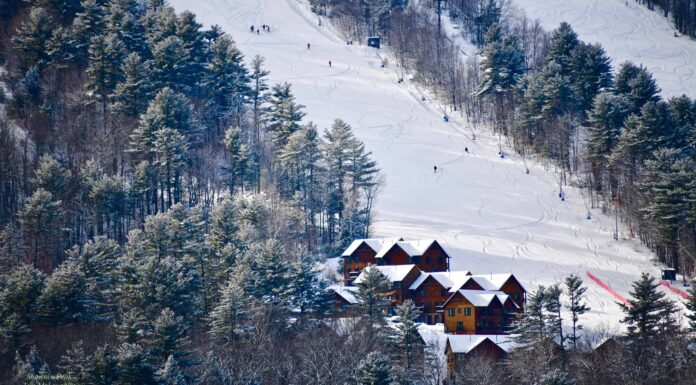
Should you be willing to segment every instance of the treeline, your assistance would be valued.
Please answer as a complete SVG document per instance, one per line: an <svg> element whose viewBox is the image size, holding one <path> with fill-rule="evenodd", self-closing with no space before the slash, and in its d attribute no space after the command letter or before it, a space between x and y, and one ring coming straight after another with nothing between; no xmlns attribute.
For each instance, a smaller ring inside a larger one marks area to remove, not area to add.
<svg viewBox="0 0 696 385"><path fill-rule="evenodd" d="M537 21L529 21L522 12L499 0L463 0L454 2L408 5L393 2L388 20L378 24L378 32L386 36L401 71L413 73L415 81L432 89L445 106L466 116L471 124L488 123L520 154L541 156L543 162L553 162L559 173L559 199L564 199L563 187L570 183L587 189L588 206L615 215L628 225L630 237L637 236L656 253L660 260L686 274L692 274L696 255L696 196L693 192L696 185L696 124L693 100L685 96L662 100L659 88L652 76L644 67L627 62L615 69L601 45L583 43L568 24L564 23L550 33L543 31ZM378 2L364 2L361 7L346 8L324 1L319 9L337 20L347 32L369 31L370 20L366 18ZM476 44L483 44L480 57L462 58L454 38L449 37L439 21L440 17L449 17L461 26L462 34ZM621 235L616 227L613 235L618 239Z"/></svg>
<svg viewBox="0 0 696 385"><path fill-rule="evenodd" d="M347 123L337 119L330 127L321 129L308 121L288 82L269 86L261 56L246 61L231 38L215 26L205 30L190 11L177 14L164 0L0 1L0 374L18 384L30 384L29 377L47 371L71 374L81 384L149 384L218 383L205 376L244 376L232 369L253 350L264 353L268 364L252 378L282 378L271 354L281 346L299 346L308 333L329 308L325 282L333 279L318 269L317 263L356 238L369 236L373 203L382 181L376 164ZM202 374L202 367L219 372Z"/></svg>
<svg viewBox="0 0 696 385"><path fill-rule="evenodd" d="M691 37L696 37L696 3L691 0L636 0L637 3L644 5L649 9L653 11L660 11L664 17L668 17L671 15L674 27L680 32Z"/></svg>
<svg viewBox="0 0 696 385"><path fill-rule="evenodd" d="M0 145L3 150L0 162L0 190L3 257L31 263L47 272L64 260L64 250L101 234L123 244L130 229L143 226L146 216L164 212L177 203L187 207L201 206L207 212L222 194L266 193L303 212L301 243L314 252L330 252L369 232L372 202L378 188L377 166L345 122L338 121L323 133L311 123L304 123L303 106L295 101L290 84L268 85L262 57L255 57L247 64L232 39L215 26L205 31L190 12L177 13L163 1L87 0L25 3L6 9L2 45L5 94L0 122Z"/></svg>

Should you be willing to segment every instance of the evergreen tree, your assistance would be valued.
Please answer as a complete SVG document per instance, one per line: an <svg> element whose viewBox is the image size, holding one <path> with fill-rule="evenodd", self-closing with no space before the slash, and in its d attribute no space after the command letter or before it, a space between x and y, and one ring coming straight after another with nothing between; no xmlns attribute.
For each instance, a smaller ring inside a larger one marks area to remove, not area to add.
<svg viewBox="0 0 696 385"><path fill-rule="evenodd" d="M410 371L413 362L414 353L418 348L420 337L416 320L420 315L419 311L412 300L408 299L396 308L396 313L398 317L399 321L390 337L393 343L403 356L405 368Z"/></svg>
<svg viewBox="0 0 696 385"><path fill-rule="evenodd" d="M544 312L546 296L546 287L540 286L537 290L531 293L527 297L527 301L525 305L525 312L519 315L518 319L513 324L513 330L511 334L515 335L514 340L522 346L533 345L542 342L548 338L547 332L548 328L546 324L546 318Z"/></svg>
<svg viewBox="0 0 696 385"><path fill-rule="evenodd" d="M75 260L69 259L64 262L46 279L44 287L41 294L37 300L38 313L46 320L54 324L62 324L82 321L86 319L86 300L85 296L86 286L86 279L78 264Z"/></svg>
<svg viewBox="0 0 696 385"><path fill-rule="evenodd" d="M15 365L12 371L12 385L39 385L32 377L39 376L45 376L50 375L50 371L49 367L39 355L35 345L29 351L24 357L18 351L15 356Z"/></svg>
<svg viewBox="0 0 696 385"><path fill-rule="evenodd" d="M567 294L569 300L568 309L571 315L572 327L572 335L565 337L572 342L574 349L577 349L577 341L581 338L577 335L577 331L582 330L583 325L579 324L580 316L588 312L591 308L585 304L585 295L587 288L583 286L583 282L581 278L573 274L566 278L565 283L566 294Z"/></svg>
<svg viewBox="0 0 696 385"><path fill-rule="evenodd" d="M674 317L676 310L675 304L667 298L665 294L657 290L660 285L653 277L646 273L643 273L640 280L633 282L633 290L630 294L632 298L628 300L628 304L622 304L620 305L625 314L625 318L621 322L627 325L629 338L635 339L642 344L646 343L651 339L662 336L666 333L674 331L677 327Z"/></svg>
<svg viewBox="0 0 696 385"><path fill-rule="evenodd" d="M123 61L121 68L123 75L122 81L117 84L113 93L114 109L132 118L139 116L145 109L149 100L154 87L150 80L147 68L141 58L137 53L130 53Z"/></svg>
<svg viewBox="0 0 696 385"><path fill-rule="evenodd" d="M389 302L385 297L385 292L391 289L391 283L378 269L371 265L362 270L363 277L356 295L358 302L357 308L372 322L376 321L382 323L386 312L389 306Z"/></svg>
<svg viewBox="0 0 696 385"><path fill-rule="evenodd" d="M79 340L72 344L65 354L61 356L59 367L62 373L71 378L71 382L77 385L92 385L92 374L93 370L92 363L89 356L85 353L83 341Z"/></svg>
<svg viewBox="0 0 696 385"><path fill-rule="evenodd" d="M90 373L90 385L110 385L116 383L119 376L118 366L118 362L111 345L103 345L96 348L92 355L90 357L91 372Z"/></svg>
<svg viewBox="0 0 696 385"><path fill-rule="evenodd" d="M96 0L83 0L81 4L81 9L73 20L71 34L72 34L73 48L80 64L86 63L90 43L94 37L102 35L104 30L104 9L101 3Z"/></svg>
<svg viewBox="0 0 696 385"><path fill-rule="evenodd" d="M16 267L8 274L0 276L0 317L5 318L15 313L23 323L28 325L31 321L36 312L36 300L40 295L44 285L44 275L38 270L31 265L23 264Z"/></svg>
<svg viewBox="0 0 696 385"><path fill-rule="evenodd" d="M549 44L549 51L546 57L547 63L552 61L559 65L560 73L564 76L568 76L571 74L572 56L573 52L580 44L577 34L567 22L562 22L557 29L552 32L551 38Z"/></svg>
<svg viewBox="0 0 696 385"><path fill-rule="evenodd" d="M148 65L152 70L153 80L157 88L169 87L178 92L186 94L192 92L191 82L188 76L189 63L191 62L190 51L185 47L183 42L177 36L170 36L153 46L152 51L153 60Z"/></svg>
<svg viewBox="0 0 696 385"><path fill-rule="evenodd" d="M382 353L374 351L363 358L358 364L356 368L355 381L361 385L387 385L391 384L391 363L388 357Z"/></svg>
<svg viewBox="0 0 696 385"><path fill-rule="evenodd" d="M159 380L159 384L164 385L185 385L190 384L186 377L182 373L178 363L173 355L170 355L162 368L156 372L157 379Z"/></svg>
<svg viewBox="0 0 696 385"><path fill-rule="evenodd" d="M598 44L587 44L581 43L571 52L571 69L573 80L573 88L580 112L592 109L595 98L601 91L608 90L612 85L611 60L606 54L603 48Z"/></svg>
<svg viewBox="0 0 696 385"><path fill-rule="evenodd" d="M696 282L692 282L691 286L688 291L689 296L690 296L685 305L688 311L689 311L686 316L689 321L689 329L692 333L696 333Z"/></svg>
<svg viewBox="0 0 696 385"><path fill-rule="evenodd" d="M85 83L87 94L96 99L101 103L105 103L113 92L116 86L122 77L121 68L123 60L126 54L125 46L114 33L104 36L97 35L91 39L89 50L89 64L86 70L87 76L87 82Z"/></svg>
<svg viewBox="0 0 696 385"><path fill-rule="evenodd" d="M35 65L40 69L46 67L49 63L47 44L51 38L55 26L55 21L46 9L39 7L33 7L30 12L29 16L22 23L12 40L15 47L21 54L21 58L25 69Z"/></svg>
<svg viewBox="0 0 696 385"><path fill-rule="evenodd" d="M292 264L288 272L288 287L289 291L288 296L289 307L292 309L298 309L300 320L304 322L305 314L312 313L316 315L320 315L328 312L330 308L330 300L326 283L319 276L319 271L316 269L314 261L308 257L303 256Z"/></svg>
<svg viewBox="0 0 696 385"><path fill-rule="evenodd" d="M614 93L621 95L625 95L629 100L633 107L631 112L636 113L640 111L644 104L651 101L656 102L660 100L659 94L660 90L657 86L655 81L649 71L645 68L641 66L636 66L630 62L623 62L620 66L615 79L614 86Z"/></svg>
<svg viewBox="0 0 696 385"><path fill-rule="evenodd" d="M46 154L41 156L38 165L31 180L36 189L42 189L50 193L57 199L62 199L67 192L71 175L70 171L61 166L58 161L50 155Z"/></svg>
<svg viewBox="0 0 696 385"><path fill-rule="evenodd" d="M296 103L292 93L290 84L288 82L273 86L269 101L269 105L267 120L267 131L271 132L277 149L283 148L286 144L290 136L301 128L300 123L305 114L302 110L304 106Z"/></svg>
<svg viewBox="0 0 696 385"><path fill-rule="evenodd" d="M60 226L64 212L62 208L61 201L55 201L52 194L44 189L39 188L26 200L24 209L21 214L20 219L21 226L24 242L29 248L29 255L35 268L51 266L55 263L54 259L58 254L61 247L61 228Z"/></svg>
<svg viewBox="0 0 696 385"><path fill-rule="evenodd" d="M555 284L545 289L545 294L544 303L546 331L547 335L552 338L558 337L559 343L562 349L564 349L565 336L563 332L563 322L561 314L562 306L560 297L563 293L563 289L559 284Z"/></svg>
<svg viewBox="0 0 696 385"><path fill-rule="evenodd" d="M246 277L246 273L236 271L231 275L227 285L221 290L220 301L211 312L209 317L210 333L215 339L224 342L230 342L239 339L245 330L245 322L251 307L251 302L245 291L243 279Z"/></svg>
<svg viewBox="0 0 696 385"><path fill-rule="evenodd" d="M111 0L106 4L105 27L106 33L113 33L126 45L126 52L144 54L146 50L146 44L144 40L145 32L141 23L141 14L140 7L137 0Z"/></svg>
<svg viewBox="0 0 696 385"><path fill-rule="evenodd" d="M243 64L243 56L229 36L223 35L212 43L210 47L210 58L207 65L207 73L206 88L210 91L209 100L214 118L213 123L218 130L222 130L228 121L235 125L240 125L243 108L247 101L251 91L249 87L249 72Z"/></svg>
<svg viewBox="0 0 696 385"><path fill-rule="evenodd" d="M191 352L187 350L189 344L188 333L188 327L181 316L176 316L172 310L165 308L155 320L152 325L152 335L148 337L149 356L157 363L164 364L171 355L180 365L190 366L196 362L190 359Z"/></svg>
<svg viewBox="0 0 696 385"><path fill-rule="evenodd" d="M225 168L228 174L228 184L230 193L234 195L238 180L241 184L242 192L244 189L244 180L246 172L248 168L249 156L249 152L247 146L243 141L241 137L242 133L239 127L229 127L225 133L224 141L224 145L228 153L228 164Z"/></svg>
<svg viewBox="0 0 696 385"><path fill-rule="evenodd" d="M277 240L270 239L262 243L251 245L249 249L245 254L244 259L250 268L250 274L245 289L253 297L272 304L282 304L287 300L289 292L288 289L289 285L288 274L289 267L284 259L285 251Z"/></svg>
<svg viewBox="0 0 696 385"><path fill-rule="evenodd" d="M155 376L154 370L149 360L149 356L140 345L136 344L124 343L118 349L116 353L117 371L118 377L114 384L117 385L130 385L134 384L151 385L157 384Z"/></svg>

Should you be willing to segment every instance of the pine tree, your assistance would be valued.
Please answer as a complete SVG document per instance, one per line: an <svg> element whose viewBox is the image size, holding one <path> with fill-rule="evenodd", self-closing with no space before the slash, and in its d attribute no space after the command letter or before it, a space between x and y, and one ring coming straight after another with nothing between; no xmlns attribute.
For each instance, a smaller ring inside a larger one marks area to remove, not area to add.
<svg viewBox="0 0 696 385"><path fill-rule="evenodd" d="M92 385L92 372L93 370L92 363L89 356L85 353L83 341L79 340L72 344L65 354L61 355L59 368L64 375L70 376L73 383L77 385Z"/></svg>
<svg viewBox="0 0 696 385"><path fill-rule="evenodd" d="M144 40L145 32L140 18L141 14L140 7L137 0L111 0L106 4L105 27L106 33L113 33L126 45L126 52L144 54L146 50L146 44Z"/></svg>
<svg viewBox="0 0 696 385"><path fill-rule="evenodd" d="M80 271L78 263L74 260L69 259L64 262L46 279L44 287L41 294L37 300L38 312L42 318L53 324L63 324L82 321L86 319L86 300L85 296L86 286L86 280L84 274Z"/></svg>
<svg viewBox="0 0 696 385"><path fill-rule="evenodd" d="M547 332L548 328L546 324L546 318L544 312L546 296L546 287L540 286L537 290L531 293L527 297L527 301L525 305L525 312L519 315L518 319L513 324L513 330L511 334L515 335L514 340L522 346L534 345L545 341L548 337Z"/></svg>
<svg viewBox="0 0 696 385"><path fill-rule="evenodd" d="M78 59L78 63L82 64L86 63L88 53L88 49L92 38L101 35L104 30L104 7L96 0L83 0L81 4L81 9L73 20L71 32L72 36L74 50Z"/></svg>
<svg viewBox="0 0 696 385"><path fill-rule="evenodd" d="M565 76L569 76L572 63L572 59L571 57L574 50L579 46L580 42L577 35L568 22L562 22L557 29L552 32L551 38L549 44L549 52L546 57L547 63L552 61L559 65L561 75Z"/></svg>
<svg viewBox="0 0 696 385"><path fill-rule="evenodd" d="M355 381L361 385L387 385L391 384L391 363L388 357L384 354L379 352L373 351L359 362L356 368Z"/></svg>
<svg viewBox="0 0 696 385"><path fill-rule="evenodd" d="M398 317L399 321L391 335L391 341L403 356L405 368L410 371L413 362L413 357L420 339L416 319L420 316L420 312L412 301L409 298L396 308L396 313Z"/></svg>
<svg viewBox="0 0 696 385"><path fill-rule="evenodd" d="M686 315L689 321L689 329L692 333L696 333L696 282L692 282L691 286L688 291L689 296L690 296L685 305L689 311Z"/></svg>
<svg viewBox="0 0 696 385"><path fill-rule="evenodd" d="M149 359L148 355L140 345L136 344L125 343L120 345L116 353L117 371L118 377L114 385L130 385L134 384L151 385L157 384L154 371Z"/></svg>
<svg viewBox="0 0 696 385"><path fill-rule="evenodd" d="M152 325L152 334L148 339L149 355L153 358L154 362L163 364L167 361L168 357L173 356L180 365L189 366L196 363L188 357L192 354L188 349L189 342L188 333L188 327L181 316L176 316L172 310L165 308L155 320Z"/></svg>
<svg viewBox="0 0 696 385"><path fill-rule="evenodd" d="M228 122L234 125L240 125L243 108L247 101L251 91L249 87L249 74L243 63L243 56L229 36L223 35L212 43L210 47L210 57L207 64L207 73L206 88L209 92L210 102L214 117L214 124L220 132Z"/></svg>
<svg viewBox="0 0 696 385"><path fill-rule="evenodd" d="M651 101L656 102L660 100L659 94L660 90L657 86L655 81L649 71L645 68L641 66L636 66L630 62L623 62L620 66L615 78L614 87L614 92L618 94L627 96L633 107L630 112L637 113L640 111L644 104Z"/></svg>
<svg viewBox="0 0 696 385"><path fill-rule="evenodd" d="M313 260L308 257L300 257L290 268L288 272L288 287L289 291L288 296L289 307L292 309L298 309L300 319L303 323L306 313L312 313L316 315L321 315L328 312L330 308L330 300L326 283L322 281L316 268Z"/></svg>
<svg viewBox="0 0 696 385"><path fill-rule="evenodd" d="M216 339L223 342L231 342L237 340L244 334L245 328L245 322L252 304L245 291L243 280L247 274L236 270L230 277L229 281L223 289L221 289L220 301L211 312L209 318L209 322L210 328L209 333Z"/></svg>
<svg viewBox="0 0 696 385"><path fill-rule="evenodd" d="M32 8L28 17L23 22L17 31L12 40L15 47L21 54L21 58L25 69L35 65L40 69L46 67L49 63L47 44L51 38L55 25L55 21L46 9L39 7Z"/></svg>
<svg viewBox="0 0 696 385"><path fill-rule="evenodd" d="M573 81L573 88L576 99L579 103L578 107L580 111L586 111L592 108L595 97L602 91L608 90L612 85L612 75L611 60L606 54L603 48L598 44L587 44L581 43L571 52L571 69Z"/></svg>
<svg viewBox="0 0 696 385"><path fill-rule="evenodd" d="M559 284L555 284L545 289L544 307L545 313L545 322L547 335L552 338L558 337L559 343L562 349L564 349L565 336L563 332L563 322L561 312L562 308L561 299L560 299L563 292L563 288Z"/></svg>
<svg viewBox="0 0 696 385"><path fill-rule="evenodd" d="M89 53L89 64L86 70L87 75L86 90L88 94L96 99L101 103L105 103L113 92L116 86L122 77L121 66L126 54L125 46L114 33L104 36L94 36L90 42Z"/></svg>
<svg viewBox="0 0 696 385"><path fill-rule="evenodd" d="M15 360L15 365L12 371L13 372L12 379L12 384L16 385L37 384L31 377L38 376L45 376L50 375L50 371L49 367L39 355L35 345L29 351L25 356L20 355L20 353L16 351Z"/></svg>
<svg viewBox="0 0 696 385"><path fill-rule="evenodd" d="M39 187L26 201L24 209L20 216L20 220L23 237L25 243L29 248L29 255L35 268L51 266L55 263L54 259L58 254L62 244L60 225L62 222L64 211L63 212L61 201L56 201L51 193Z"/></svg>
<svg viewBox="0 0 696 385"><path fill-rule="evenodd" d="M157 379L159 380L159 384L164 385L185 385L190 384L188 380L181 371L181 369L177 361L172 354L170 355L162 368L156 372Z"/></svg>
<svg viewBox="0 0 696 385"><path fill-rule="evenodd" d="M574 349L577 349L577 342L580 338L577 334L578 331L583 329L583 325L579 324L580 316L588 312L591 308L585 304L585 295L587 288L583 286L583 282L581 278L573 274L566 278L565 283L565 287L569 302L567 307L571 314L572 328L572 335L565 337L572 342Z"/></svg>
<svg viewBox="0 0 696 385"><path fill-rule="evenodd" d="M264 69L264 58L258 55L257 55L252 59L251 66L251 72L249 76L251 85L250 94L249 96L253 113L254 133L254 142L257 147L260 146L260 126L263 113L264 112L263 107L267 99L268 86L266 80L266 79L270 72ZM261 149L255 149L258 151Z"/></svg>
<svg viewBox="0 0 696 385"><path fill-rule="evenodd" d="M192 90L191 83L188 79L188 68L191 61L190 52L179 38L175 36L170 36L153 46L152 51L153 60L148 65L152 69L153 79L157 88L165 87L169 87L178 92L189 94Z"/></svg>
<svg viewBox="0 0 696 385"><path fill-rule="evenodd" d="M243 258L250 268L250 273L245 289L251 296L270 304L284 304L288 297L288 273L289 267L284 260L285 251L277 240L270 239L262 243L251 245Z"/></svg>
<svg viewBox="0 0 696 385"><path fill-rule="evenodd" d="M43 189L49 192L57 199L62 199L68 191L68 187L71 175L70 171L61 166L58 161L50 155L45 154L41 156L38 165L31 180L36 189Z"/></svg>
<svg viewBox="0 0 696 385"><path fill-rule="evenodd" d="M0 314L0 353L4 354L22 349L25 345L23 337L28 334L31 330L26 322L20 318L18 314L14 313Z"/></svg>
<svg viewBox="0 0 696 385"><path fill-rule="evenodd" d="M44 285L45 276L38 270L31 265L23 264L16 267L8 274L0 276L0 316L5 317L16 314L24 324L30 324L32 317L36 312L36 300L40 295Z"/></svg>
<svg viewBox="0 0 696 385"><path fill-rule="evenodd" d="M130 53L123 61L121 68L123 75L123 80L116 85L113 93L114 109L132 118L139 116L146 108L154 87L149 77L149 72L141 58L137 53Z"/></svg>
<svg viewBox="0 0 696 385"><path fill-rule="evenodd" d="M269 100L269 107L266 119L268 125L266 130L273 134L273 139L277 149L281 149L285 146L290 135L300 129L300 123L305 114L302 110L304 106L296 103L292 93L290 84L288 82L273 86Z"/></svg>
<svg viewBox="0 0 696 385"><path fill-rule="evenodd" d="M630 338L638 340L641 344L645 344L650 340L656 338L673 331L677 328L674 316L677 310L675 304L667 298L665 294L657 290L661 283L656 283L654 278L647 273L643 273L640 280L633 282L633 290L630 294L632 298L628 300L628 304L620 304L625 316L621 323L627 324L628 334Z"/></svg>
<svg viewBox="0 0 696 385"><path fill-rule="evenodd" d="M108 385L115 384L119 376L118 363L116 356L111 345L103 345L96 348L90 358L91 371L90 372L90 385Z"/></svg>
<svg viewBox="0 0 696 385"><path fill-rule="evenodd" d="M384 293L392 288L391 282L377 269L372 265L363 269L362 274L363 277L356 295L358 302L358 309L373 322L374 321L382 323L386 312L389 306L389 302L386 298Z"/></svg>
<svg viewBox="0 0 696 385"><path fill-rule="evenodd" d="M244 188L244 179L248 168L249 154L247 146L242 139L242 130L238 127L229 127L225 133L224 142L224 146L228 153L228 165L224 168L228 174L228 184L230 193L234 195L238 180L243 192Z"/></svg>

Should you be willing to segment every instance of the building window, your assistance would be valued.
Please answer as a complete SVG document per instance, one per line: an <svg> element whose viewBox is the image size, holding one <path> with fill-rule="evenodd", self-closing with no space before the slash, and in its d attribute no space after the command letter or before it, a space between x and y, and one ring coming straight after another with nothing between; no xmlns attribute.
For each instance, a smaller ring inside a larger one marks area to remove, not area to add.
<svg viewBox="0 0 696 385"><path fill-rule="evenodd" d="M464 327L463 329L463 323L462 321L458 321L457 324L457 331L463 331Z"/></svg>
<svg viewBox="0 0 696 385"><path fill-rule="evenodd" d="M466 307L465 310L465 316L470 316L471 314L471 309L470 307Z"/></svg>
<svg viewBox="0 0 696 385"><path fill-rule="evenodd" d="M454 312L454 308L450 308L448 311L448 315L451 317L454 317L455 313Z"/></svg>
<svg viewBox="0 0 696 385"><path fill-rule="evenodd" d="M396 282L395 284L395 288L397 289L401 289L401 282Z"/></svg>
<svg viewBox="0 0 696 385"><path fill-rule="evenodd" d="M425 264L430 264L431 262L431 261L430 257L426 256L425 259Z"/></svg>
<svg viewBox="0 0 696 385"><path fill-rule="evenodd" d="M514 294L514 298L515 300L519 300L520 295L518 294L520 293L515 292Z"/></svg>
<svg viewBox="0 0 696 385"><path fill-rule="evenodd" d="M441 289L441 295L444 296L447 294L447 289L443 289L445 288Z"/></svg>

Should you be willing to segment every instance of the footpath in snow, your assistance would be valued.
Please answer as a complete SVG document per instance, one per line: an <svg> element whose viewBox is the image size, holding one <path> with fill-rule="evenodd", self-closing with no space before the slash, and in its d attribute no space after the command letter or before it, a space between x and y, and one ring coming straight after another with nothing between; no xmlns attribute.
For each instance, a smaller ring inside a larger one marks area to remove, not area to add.
<svg viewBox="0 0 696 385"><path fill-rule="evenodd" d="M526 175L523 160L509 153L502 160L498 154L498 139L483 128L472 141L473 129L455 116L447 123L443 122L443 112L435 105L421 101L421 94L409 83L399 84L394 69L381 67L378 53L371 48L357 45L349 46L324 23L318 26L318 18L294 0L170 0L179 12L190 8L206 26L217 24L233 36L248 60L258 53L265 57L271 83L290 81L298 101L306 106L307 117L323 129L336 118L345 119L373 153L387 180L377 203L377 221L373 230L377 237L437 238L452 252L452 269L466 269L476 273L511 272L520 277L529 290L561 280L571 273L581 274L589 288L588 298L592 311L587 320L590 327L617 330L622 314L614 297L585 276L588 270L626 298L633 282L643 271L660 274L648 251L635 241L616 241L612 240L613 220L594 211L591 221L587 219L587 203L576 189L565 190L566 201L560 201L556 174L533 162L527 162L531 173ZM252 34L248 28L252 25L271 25L271 33Z"/></svg>

